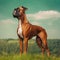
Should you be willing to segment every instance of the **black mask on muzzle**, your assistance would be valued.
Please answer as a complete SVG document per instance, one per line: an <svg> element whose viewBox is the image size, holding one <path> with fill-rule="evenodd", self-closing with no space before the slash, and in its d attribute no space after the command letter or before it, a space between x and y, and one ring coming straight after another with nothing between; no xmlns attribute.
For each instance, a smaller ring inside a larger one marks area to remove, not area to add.
<svg viewBox="0 0 60 60"><path fill-rule="evenodd" d="M14 9L13 13L13 17L18 18L20 15L19 11L20 12L19 8L15 8L17 9Z"/></svg>

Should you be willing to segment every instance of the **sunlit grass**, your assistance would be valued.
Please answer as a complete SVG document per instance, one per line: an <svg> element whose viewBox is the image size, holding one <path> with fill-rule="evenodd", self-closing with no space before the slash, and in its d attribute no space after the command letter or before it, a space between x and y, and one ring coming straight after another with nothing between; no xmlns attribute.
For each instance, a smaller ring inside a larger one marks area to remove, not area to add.
<svg viewBox="0 0 60 60"><path fill-rule="evenodd" d="M29 54L20 56L19 54L17 55L7 55L3 56L5 55L1 56L0 55L0 60L60 60L60 57L52 56L49 57L45 55L43 56L39 54Z"/></svg>

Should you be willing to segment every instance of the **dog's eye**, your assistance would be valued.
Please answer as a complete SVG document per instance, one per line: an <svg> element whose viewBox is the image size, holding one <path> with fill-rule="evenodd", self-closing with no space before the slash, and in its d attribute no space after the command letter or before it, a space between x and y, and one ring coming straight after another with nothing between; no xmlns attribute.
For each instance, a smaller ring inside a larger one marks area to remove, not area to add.
<svg viewBox="0 0 60 60"><path fill-rule="evenodd" d="M18 11L19 12L20 12L19 8Z"/></svg>
<svg viewBox="0 0 60 60"><path fill-rule="evenodd" d="M18 10L17 8L17 12L20 12L19 8Z"/></svg>
<svg viewBox="0 0 60 60"><path fill-rule="evenodd" d="M18 13L20 11L18 7L17 9Z"/></svg>

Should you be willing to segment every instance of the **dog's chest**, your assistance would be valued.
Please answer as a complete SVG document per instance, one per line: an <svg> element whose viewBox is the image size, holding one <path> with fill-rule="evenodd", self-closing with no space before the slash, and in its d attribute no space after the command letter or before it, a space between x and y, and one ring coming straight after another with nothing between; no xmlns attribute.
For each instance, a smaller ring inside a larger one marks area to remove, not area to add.
<svg viewBox="0 0 60 60"><path fill-rule="evenodd" d="M23 38L22 31L21 21L19 21L18 28L18 35L22 38Z"/></svg>

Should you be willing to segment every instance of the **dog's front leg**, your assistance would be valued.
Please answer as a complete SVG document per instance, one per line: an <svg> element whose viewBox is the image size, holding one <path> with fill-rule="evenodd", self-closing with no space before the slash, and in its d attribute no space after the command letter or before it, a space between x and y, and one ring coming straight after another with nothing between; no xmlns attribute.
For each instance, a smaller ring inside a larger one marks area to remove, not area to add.
<svg viewBox="0 0 60 60"><path fill-rule="evenodd" d="M24 43L23 41L24 46L24 50L23 53L26 54L27 53L28 43L28 38L24 38Z"/></svg>
<svg viewBox="0 0 60 60"><path fill-rule="evenodd" d="M20 55L22 55L23 51L23 40L19 39L20 49Z"/></svg>

